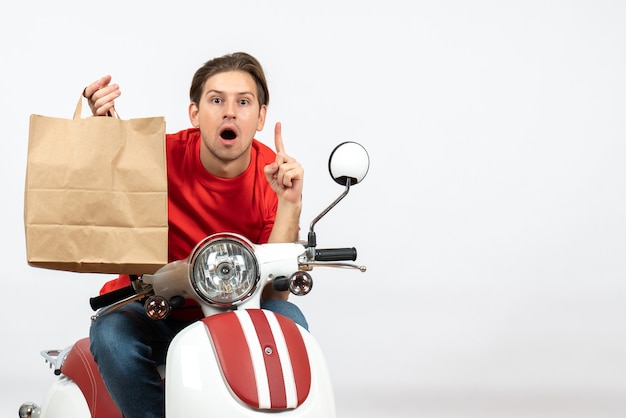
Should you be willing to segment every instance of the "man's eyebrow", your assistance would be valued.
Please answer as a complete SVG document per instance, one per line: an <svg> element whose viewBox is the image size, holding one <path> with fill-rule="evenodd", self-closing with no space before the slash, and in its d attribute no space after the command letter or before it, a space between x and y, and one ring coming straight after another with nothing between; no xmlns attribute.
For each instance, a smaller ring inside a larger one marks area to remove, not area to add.
<svg viewBox="0 0 626 418"><path fill-rule="evenodd" d="M211 90L207 90L206 94L224 94L225 92L220 90L214 89L209 89ZM243 92L234 93L237 95L250 95L254 97L255 96L254 92L247 91L243 91Z"/></svg>

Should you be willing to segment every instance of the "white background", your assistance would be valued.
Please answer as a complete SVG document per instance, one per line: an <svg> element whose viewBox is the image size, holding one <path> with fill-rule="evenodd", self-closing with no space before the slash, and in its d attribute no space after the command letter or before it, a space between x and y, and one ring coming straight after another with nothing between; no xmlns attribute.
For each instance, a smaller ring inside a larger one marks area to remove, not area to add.
<svg viewBox="0 0 626 418"><path fill-rule="evenodd" d="M369 151L372 164L367 179L316 227L319 246L356 246L368 272L316 270L313 294L295 301L304 310L332 369L339 417L626 417L626 166L626 3L619 1L311 1L83 1L35 1L15 3L0 13L0 110L4 150L1 155L3 278L0 417L15 416L22 401L41 401L46 387L55 379L38 353L44 348L62 348L88 333L90 311L88 300L109 277L47 271L26 265L23 223L23 190L30 113L70 118L83 86L108 73L123 87L117 108L122 118L165 115L169 133L187 127L188 90L193 72L209 58L238 50L250 52L264 64L272 95L267 124L257 138L273 147L273 123L282 120L286 149L306 167L304 226L342 191L327 175L326 156L342 140L360 141Z"/></svg>

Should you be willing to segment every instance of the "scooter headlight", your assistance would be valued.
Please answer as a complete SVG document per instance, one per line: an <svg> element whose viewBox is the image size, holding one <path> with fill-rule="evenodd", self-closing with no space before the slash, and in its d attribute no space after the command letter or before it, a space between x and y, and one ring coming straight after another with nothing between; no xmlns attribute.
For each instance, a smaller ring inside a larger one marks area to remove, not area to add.
<svg viewBox="0 0 626 418"><path fill-rule="evenodd" d="M206 302L226 306L232 305L244 300L252 294L259 280L259 270L252 243L244 237L236 234L216 234L208 237L196 247L192 254L190 261L190 276L192 285L198 295Z"/></svg>

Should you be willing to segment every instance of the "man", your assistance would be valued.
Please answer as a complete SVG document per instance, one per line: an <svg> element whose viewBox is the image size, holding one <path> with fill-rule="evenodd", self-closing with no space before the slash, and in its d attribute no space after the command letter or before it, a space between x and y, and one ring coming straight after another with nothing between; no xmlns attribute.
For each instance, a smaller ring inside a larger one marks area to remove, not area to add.
<svg viewBox="0 0 626 418"><path fill-rule="evenodd" d="M186 258L198 241L215 232L238 232L255 243L296 241L298 237L304 171L298 162L285 153L280 123L276 124L274 132L276 153L253 138L264 127L269 99L269 93L263 69L254 57L242 52L211 59L195 72L190 89L189 117L193 128L166 135L166 146L168 189L169 261ZM174 311L166 320L154 321L146 317L141 304L132 303L103 316L93 323L90 330L91 351L112 397L125 418L142 418L165 417L164 392L156 366L164 363L167 347L177 332L203 315L191 300L184 307ZM111 84L111 76L106 76L84 88L93 115L103 116L112 113L115 101L120 95L119 85ZM306 320L298 308L286 300L289 292L278 292L267 286L263 292L262 307L287 316L306 328ZM103 286L103 293L128 285L129 277L123 275Z"/></svg>

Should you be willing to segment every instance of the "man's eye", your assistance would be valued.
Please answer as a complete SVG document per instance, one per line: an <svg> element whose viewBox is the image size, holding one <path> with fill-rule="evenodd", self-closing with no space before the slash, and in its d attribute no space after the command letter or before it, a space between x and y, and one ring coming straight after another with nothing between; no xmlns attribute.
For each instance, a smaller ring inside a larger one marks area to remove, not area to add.
<svg viewBox="0 0 626 418"><path fill-rule="evenodd" d="M222 103L222 99L216 97L211 99L211 102L215 104L219 104Z"/></svg>
<svg viewBox="0 0 626 418"><path fill-rule="evenodd" d="M249 100L247 99L240 99L240 101L239 101L241 105L245 105L249 104Z"/></svg>

